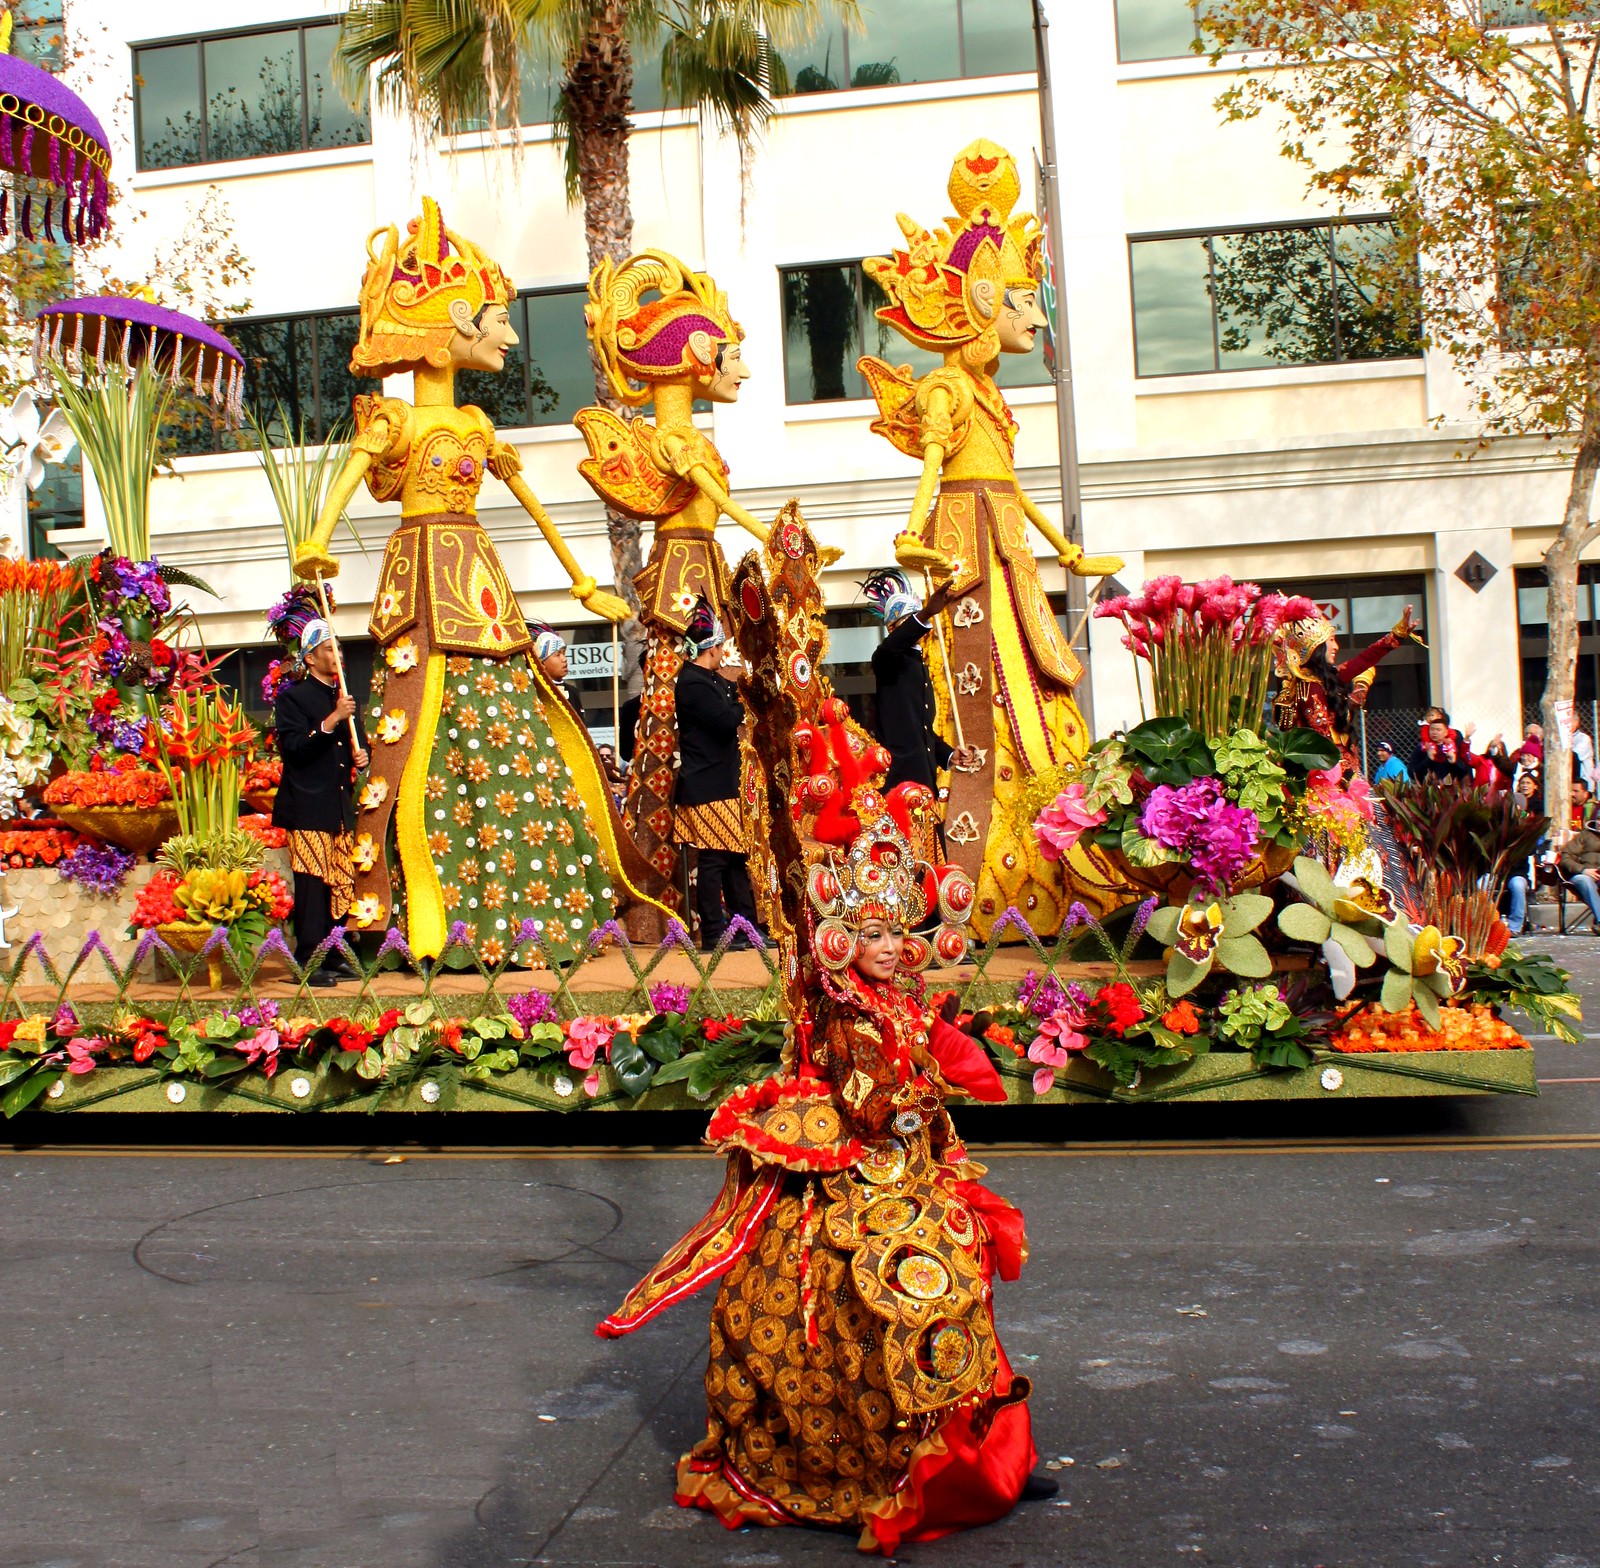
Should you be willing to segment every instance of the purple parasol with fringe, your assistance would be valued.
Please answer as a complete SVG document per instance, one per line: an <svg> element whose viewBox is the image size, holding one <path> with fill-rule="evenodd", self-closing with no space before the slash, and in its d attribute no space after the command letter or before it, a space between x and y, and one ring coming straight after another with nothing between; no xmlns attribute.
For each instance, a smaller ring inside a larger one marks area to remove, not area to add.
<svg viewBox="0 0 1600 1568"><path fill-rule="evenodd" d="M0 54L0 176L9 176L0 192L0 237L9 234L13 223L29 241L39 233L46 239L82 243L100 238L107 228L108 176L111 161L106 133L89 107L57 78L41 68L11 54ZM44 195L43 215L34 213L37 194ZM23 189L22 181L36 182L43 190Z"/></svg>
<svg viewBox="0 0 1600 1568"><path fill-rule="evenodd" d="M42 364L47 356L77 373L103 372L108 363L119 363L124 370L147 360L153 369L172 380L190 386L196 395L207 395L235 425L242 416L244 362L239 350L217 331L200 320L142 299L105 295L68 300L43 308L36 320L36 362Z"/></svg>

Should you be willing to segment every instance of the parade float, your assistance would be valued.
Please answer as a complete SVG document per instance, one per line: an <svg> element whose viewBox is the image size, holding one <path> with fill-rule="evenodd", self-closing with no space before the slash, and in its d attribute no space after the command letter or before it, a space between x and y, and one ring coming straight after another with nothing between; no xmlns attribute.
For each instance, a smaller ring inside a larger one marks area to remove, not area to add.
<svg viewBox="0 0 1600 1568"><path fill-rule="evenodd" d="M1244 584L1158 580L1097 610L1122 622L1146 707L1140 725L1092 744L1071 694L1080 671L1039 588L1025 526L1034 525L1081 576L1112 569L1064 539L1015 483L1009 416L988 368L997 352L1032 347L1038 250L1005 152L979 142L956 160L953 227L929 233L903 220L909 249L870 268L891 298L883 319L948 365L922 379L869 360L884 435L925 464L913 520L895 550L908 569L967 574L928 654L944 711L979 768L952 780L942 845L931 792L877 796L889 759L830 694L819 569L834 553L812 539L791 502L716 599L743 654L750 727L743 806L766 935L736 921L711 954L644 888L652 842L624 842L614 810L588 803L593 747L525 654L526 626L472 503L487 472L505 480L569 572L575 598L608 619L622 606L582 574L487 419L453 403L453 370L502 364L509 279L428 203L406 232L379 230L363 286L359 368L374 376L413 372L427 399L358 399L354 443L287 468L258 430L297 582L268 617L285 679L304 620L327 611L333 530L358 485L403 503L372 612L381 654L356 851L363 897L304 969L285 938L281 837L265 820L282 768L223 691L176 590L210 591L154 559L147 513L163 418L177 389L238 421L243 364L214 328L141 299L74 299L40 314L37 356L45 386L95 472L111 543L83 562L0 565L0 1005L0 1111L493 1109L556 1112L706 1108L791 1064L807 973L791 918L801 885L818 909L873 868L843 866L862 800L895 814L891 841L911 848L926 895L925 931L907 939L909 981L983 1045L1016 1107L1536 1092L1531 1045L1516 1027L1578 1041L1578 1005L1557 965L1512 943L1494 908L1507 874L1544 825L1466 791L1418 789L1375 801L1342 748L1350 676L1316 607ZM618 376L655 389L657 426L584 430L616 505L624 467L642 486L634 511L702 525L697 505L736 516L705 442L667 443L662 430L707 376L727 374L739 333L714 285L656 258L672 354L655 361L635 297L597 278L589 325L601 348L615 329ZM477 788L445 828L422 832L421 806ZM357 972L335 991L310 990L314 971L336 953ZM648 946L630 939L629 901L660 916ZM75 221L94 222L93 176L81 175ZM827 920L814 933L815 962L828 964Z"/></svg>
<svg viewBox="0 0 1600 1568"><path fill-rule="evenodd" d="M921 984L934 1004L953 996L958 1020L984 1042L1016 1107L1536 1092L1532 1048L1513 1019L1561 1039L1580 1040L1577 1002L1556 964L1511 942L1493 909L1500 882L1542 824L1463 791L1421 787L1389 802L1402 864L1395 888L1368 840L1380 808L1358 780L1342 779L1334 743L1316 733L1239 722L1260 711L1259 654L1305 605L1226 582L1171 587L1211 609L1190 650L1208 678L1151 700L1186 712L1158 715L1090 749L1038 811L1034 830L1045 858L1064 856L1086 836L1128 876L1122 903L1103 917L1076 901L1058 931L1039 933L1012 907L978 950L930 940ZM657 946L636 949L615 920L589 933L583 961L536 968L485 955L466 924L449 930L456 965L416 963L400 928L348 947L360 971L340 996L309 993L281 934L264 925L246 934L221 919L169 985L141 982L140 965L170 921L141 916L143 953L120 965L93 934L79 948L32 939L0 966L0 1107L243 1110L673 1110L707 1106L780 1070L795 981L783 968L783 941L754 954L698 953L681 923ZM828 864L826 815L840 810L839 778L870 784L875 757L817 675L826 634L816 625L784 656L817 687L784 798L810 836L790 864ZM763 575L748 556L735 583L750 605L792 532L776 528ZM786 838L767 816L767 887L783 875ZM238 978L225 998L207 990L207 964L221 952ZM544 940L531 921L516 935L525 954ZM758 693L772 712L778 689Z"/></svg>

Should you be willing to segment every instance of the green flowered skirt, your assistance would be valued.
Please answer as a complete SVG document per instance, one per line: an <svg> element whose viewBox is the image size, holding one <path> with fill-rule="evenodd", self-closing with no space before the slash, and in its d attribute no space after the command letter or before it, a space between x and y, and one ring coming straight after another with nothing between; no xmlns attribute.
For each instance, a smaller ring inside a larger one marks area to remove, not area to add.
<svg viewBox="0 0 1600 1568"><path fill-rule="evenodd" d="M531 920L540 933L543 961L564 964L586 955L590 931L613 916L615 897L610 868L586 820L583 802L548 721L546 703L562 700L547 690L525 654L502 660L453 654L447 657L443 702L425 776L423 814L428 847L440 880L445 917L453 934L466 935L485 964L496 965L511 956L524 965L541 963L541 945L529 942L512 951L524 922ZM473 968L472 954L458 944L447 948L442 961L453 970ZM379 737L385 716L382 686L377 684L370 733ZM405 930L403 877L395 877L395 923ZM392 818L386 848L392 868L401 866Z"/></svg>

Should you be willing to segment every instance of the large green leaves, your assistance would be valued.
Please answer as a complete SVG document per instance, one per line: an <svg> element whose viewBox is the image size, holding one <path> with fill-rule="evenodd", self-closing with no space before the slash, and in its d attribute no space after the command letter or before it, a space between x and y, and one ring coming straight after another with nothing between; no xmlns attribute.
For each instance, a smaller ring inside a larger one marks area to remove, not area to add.
<svg viewBox="0 0 1600 1568"><path fill-rule="evenodd" d="M1152 783L1180 787L1195 778L1213 775L1215 768L1214 757L1204 737L1182 718L1164 717L1149 720L1129 731L1125 742L1128 753L1138 759L1143 775Z"/></svg>

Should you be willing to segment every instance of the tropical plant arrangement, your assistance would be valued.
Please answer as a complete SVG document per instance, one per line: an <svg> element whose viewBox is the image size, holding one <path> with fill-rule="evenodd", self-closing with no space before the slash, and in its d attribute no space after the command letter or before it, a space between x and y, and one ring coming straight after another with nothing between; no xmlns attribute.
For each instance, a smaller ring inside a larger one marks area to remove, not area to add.
<svg viewBox="0 0 1600 1568"><path fill-rule="evenodd" d="M560 1021L548 996L535 992L511 998L503 1011L458 1017L425 998L400 1008L369 1006L352 1015L324 1018L286 1013L270 998L193 1017L126 1014L111 1026L90 1026L69 1006L0 1023L0 1108L9 1119L66 1076L83 1077L107 1066L148 1066L165 1078L218 1082L254 1075L268 1080L289 1067L333 1084L403 1091L419 1083L438 1085L438 1107L445 1110L462 1080L486 1080L522 1068L536 1069L557 1098L578 1105L637 1099L646 1089L682 1080L693 1097L706 1101L730 1088L767 1076L778 1068L784 1024L729 1016L690 1020L680 1013L581 1015ZM634 1061L636 1051L653 1065L648 1071Z"/></svg>
<svg viewBox="0 0 1600 1568"><path fill-rule="evenodd" d="M1137 672L1147 670L1155 715L1183 717L1203 736L1224 736L1238 729L1258 730L1265 713L1272 668L1273 639L1279 627L1290 621L1319 613L1310 599L1263 592L1259 585L1223 577L1190 585L1175 575L1148 580L1139 593L1104 599L1095 606L1094 617L1120 620L1125 627L1123 642L1133 655L1142 713L1145 687Z"/></svg>
<svg viewBox="0 0 1600 1568"><path fill-rule="evenodd" d="M1360 776L1345 777L1335 744L1312 730L1280 731L1264 720L1274 632L1315 606L1225 578L1193 585L1162 577L1096 611L1123 620L1135 659L1148 666L1158 715L1097 745L1047 783L1060 791L1034 817L1034 832L1046 857L1058 858L1084 842L1112 862L1132 890L1156 894L1138 907L1131 929L1162 958L1160 981L1140 980L1128 967L1131 951L1107 947L1127 994L1117 1030L1095 1032L1087 996L1068 996L1039 1027L1008 1025L1031 1057L1041 1089L1078 1049L1124 1083L1214 1046L1248 1049L1260 1067L1308 1066L1315 1050L1372 1049L1371 1039L1405 1040L1412 1049L1494 1048L1507 1042L1502 1010L1518 1006L1569 1038L1577 1005L1562 973L1546 960L1514 950L1495 906L1510 870L1528 855L1545 823L1471 790L1425 784L1387 793L1389 816L1405 859L1398 890L1385 886L1385 864L1366 844L1378 803ZM1185 1034L1162 1020L1193 1015L1195 1028ZM1518 978L1513 986L1494 978L1501 969Z"/></svg>
<svg viewBox="0 0 1600 1568"><path fill-rule="evenodd" d="M88 768L70 771L52 780L42 792L45 805L71 827L140 855L150 853L172 832L177 820L169 784L162 772L143 767L137 757L123 755L108 764L97 754Z"/></svg>

